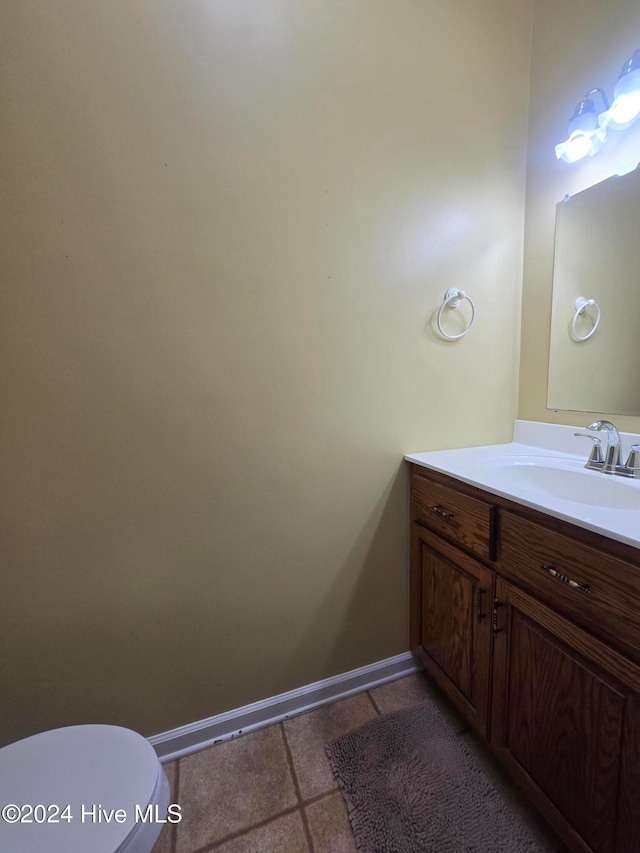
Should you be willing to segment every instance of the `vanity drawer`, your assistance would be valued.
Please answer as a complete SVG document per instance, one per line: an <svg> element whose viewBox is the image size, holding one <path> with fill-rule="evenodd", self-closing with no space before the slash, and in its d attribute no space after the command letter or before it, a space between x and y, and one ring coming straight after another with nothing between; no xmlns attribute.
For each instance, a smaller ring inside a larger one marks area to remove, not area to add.
<svg viewBox="0 0 640 853"><path fill-rule="evenodd" d="M420 523L486 559L493 559L495 550L494 545L494 526L495 507L491 504L448 487L419 474L414 474L412 481L412 493L411 510L412 520Z"/></svg>
<svg viewBox="0 0 640 853"><path fill-rule="evenodd" d="M624 645L630 650L640 653L640 568L623 560L594 549L567 535L553 531L507 511L500 510L500 549L499 560L501 573L537 593L539 597L569 613L586 627Z"/></svg>

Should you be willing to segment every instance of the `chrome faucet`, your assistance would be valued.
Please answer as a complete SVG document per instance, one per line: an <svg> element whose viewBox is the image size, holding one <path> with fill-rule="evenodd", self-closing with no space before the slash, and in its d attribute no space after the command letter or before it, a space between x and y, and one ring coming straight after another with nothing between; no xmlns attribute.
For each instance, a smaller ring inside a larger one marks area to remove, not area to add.
<svg viewBox="0 0 640 853"><path fill-rule="evenodd" d="M597 431L607 430L608 444L602 469L603 473L612 474L618 473L617 469L621 467L621 441L619 433L614 424L606 420L602 420L591 423L587 428L588 430Z"/></svg>
<svg viewBox="0 0 640 853"><path fill-rule="evenodd" d="M589 425L587 429L594 432L607 431L608 442L605 456L603 457L601 447L601 440L597 437L588 433L574 433L574 435L590 438L593 442L592 450L588 460L584 467L593 470L597 470L607 474L613 474L626 477L640 478L640 445L632 445L631 450L625 464L621 463L621 439L618 431L614 424L606 420L600 420Z"/></svg>

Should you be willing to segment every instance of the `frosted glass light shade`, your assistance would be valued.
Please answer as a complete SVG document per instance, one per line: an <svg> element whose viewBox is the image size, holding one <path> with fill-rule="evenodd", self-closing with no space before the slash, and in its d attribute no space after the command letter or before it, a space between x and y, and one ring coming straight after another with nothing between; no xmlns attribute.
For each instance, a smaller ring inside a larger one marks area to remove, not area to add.
<svg viewBox="0 0 640 853"><path fill-rule="evenodd" d="M555 146L556 157L570 163L575 162L587 156L592 156L602 148L606 139L606 131L598 125L592 100L583 100L576 108L574 115L569 124L569 136L567 140Z"/></svg>
<svg viewBox="0 0 640 853"><path fill-rule="evenodd" d="M625 65L613 91L613 102L610 108L598 116L598 122L602 128L612 128L616 130L625 130L640 117L640 50L638 50Z"/></svg>
<svg viewBox="0 0 640 853"><path fill-rule="evenodd" d="M640 78L639 80L639 90L636 92L624 93L616 96L609 110L599 115L598 120L601 126L605 128L611 128L617 130L624 130L631 126L640 115Z"/></svg>
<svg viewBox="0 0 640 853"><path fill-rule="evenodd" d="M604 133L599 129L589 132L578 130L573 131L566 141L555 146L556 157L570 163L575 162L587 156L591 156L601 149L605 140Z"/></svg>

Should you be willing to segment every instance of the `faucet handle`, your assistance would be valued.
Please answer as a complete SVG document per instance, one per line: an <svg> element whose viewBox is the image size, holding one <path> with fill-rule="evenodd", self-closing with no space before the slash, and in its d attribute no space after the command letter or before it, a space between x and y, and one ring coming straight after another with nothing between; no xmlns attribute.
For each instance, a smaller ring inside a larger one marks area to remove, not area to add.
<svg viewBox="0 0 640 853"><path fill-rule="evenodd" d="M583 437L591 439L593 443L592 449L587 464L589 466L594 464L603 465L604 461L602 450L602 443L599 437L587 433L575 432L574 436L579 437ZM637 446L640 452L640 445Z"/></svg>
<svg viewBox="0 0 640 853"><path fill-rule="evenodd" d="M625 467L631 471L638 472L637 477L640 472L640 444L633 444L631 448L629 455L625 464Z"/></svg>

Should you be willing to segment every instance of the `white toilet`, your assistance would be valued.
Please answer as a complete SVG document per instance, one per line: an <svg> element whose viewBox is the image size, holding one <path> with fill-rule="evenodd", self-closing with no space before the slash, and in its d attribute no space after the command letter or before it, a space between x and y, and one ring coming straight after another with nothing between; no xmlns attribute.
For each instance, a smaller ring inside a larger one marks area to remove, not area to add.
<svg viewBox="0 0 640 853"><path fill-rule="evenodd" d="M125 728L105 725L81 725L53 730L32 736L0 749L0 852L5 853L150 853L166 821L170 797L168 780L154 750L144 737Z"/></svg>

